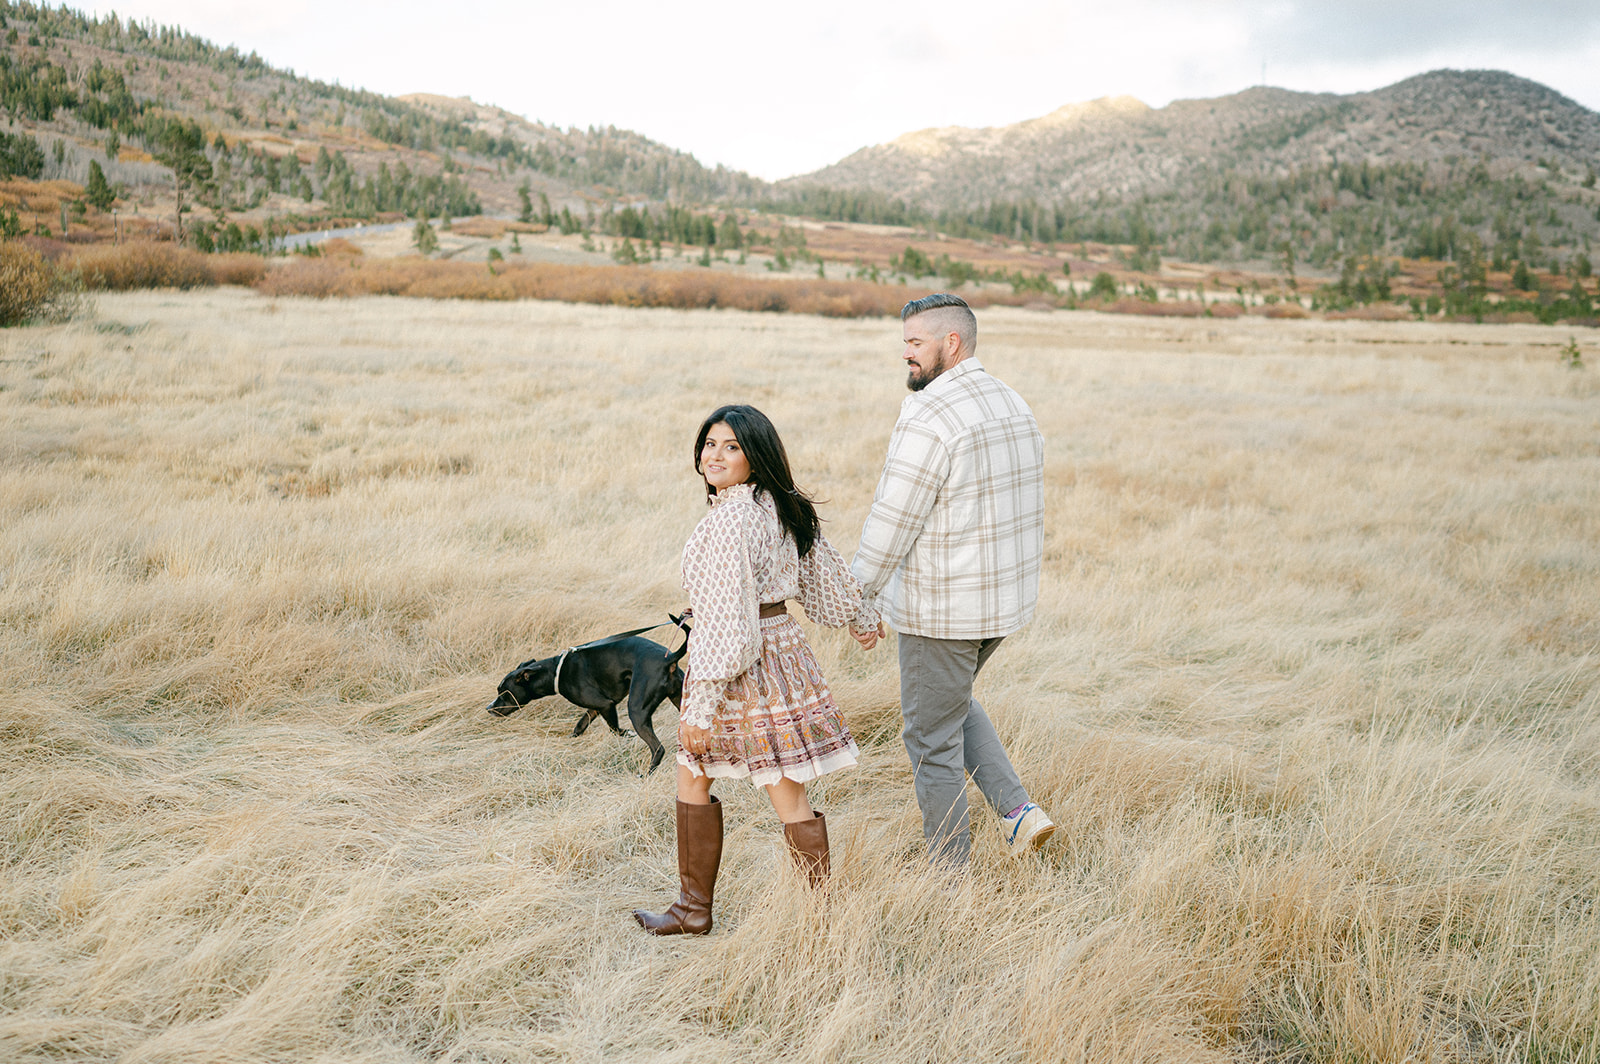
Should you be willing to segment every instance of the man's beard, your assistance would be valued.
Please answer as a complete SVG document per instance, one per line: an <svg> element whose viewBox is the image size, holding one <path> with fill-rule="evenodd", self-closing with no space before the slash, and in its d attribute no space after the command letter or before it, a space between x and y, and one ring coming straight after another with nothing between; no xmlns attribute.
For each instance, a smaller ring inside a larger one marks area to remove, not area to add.
<svg viewBox="0 0 1600 1064"><path fill-rule="evenodd" d="M919 374L918 369L913 368L908 372L907 383L908 389L913 392L921 391L946 370L948 366L942 353L924 374Z"/></svg>

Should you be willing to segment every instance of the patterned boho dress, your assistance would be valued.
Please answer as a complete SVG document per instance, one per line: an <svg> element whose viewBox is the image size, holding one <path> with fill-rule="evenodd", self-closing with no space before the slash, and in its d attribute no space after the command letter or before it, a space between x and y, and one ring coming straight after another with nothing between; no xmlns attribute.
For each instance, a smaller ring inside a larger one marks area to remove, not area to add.
<svg viewBox="0 0 1600 1064"><path fill-rule="evenodd" d="M875 628L878 612L863 605L861 587L838 552L819 533L809 554L800 559L794 540L781 526L771 496L747 483L723 488L685 545L681 574L694 616L681 716L685 723L711 730L708 753L696 756L680 748L676 760L699 776L748 778L760 788L786 777L802 784L830 771L856 765L858 750L799 623L789 614L760 619L760 605L795 599L813 622L830 627Z"/></svg>

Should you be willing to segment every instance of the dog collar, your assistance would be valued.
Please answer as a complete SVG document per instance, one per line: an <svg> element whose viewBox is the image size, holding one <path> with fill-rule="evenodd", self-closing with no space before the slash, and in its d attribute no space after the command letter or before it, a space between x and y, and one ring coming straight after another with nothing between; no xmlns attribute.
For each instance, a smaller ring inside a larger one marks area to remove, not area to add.
<svg viewBox="0 0 1600 1064"><path fill-rule="evenodd" d="M559 696L565 697L560 690L560 684L561 674L564 663L568 656L573 650L578 649L576 646L570 646L562 651L557 663L554 680L554 693Z"/></svg>

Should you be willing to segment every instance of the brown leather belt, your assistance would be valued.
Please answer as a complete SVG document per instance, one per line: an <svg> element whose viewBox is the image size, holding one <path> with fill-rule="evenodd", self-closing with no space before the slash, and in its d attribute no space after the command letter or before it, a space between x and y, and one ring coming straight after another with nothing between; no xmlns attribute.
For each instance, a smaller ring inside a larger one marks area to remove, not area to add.
<svg viewBox="0 0 1600 1064"><path fill-rule="evenodd" d="M759 618L766 619L787 614L786 600L782 600L774 603L761 604L759 610Z"/></svg>

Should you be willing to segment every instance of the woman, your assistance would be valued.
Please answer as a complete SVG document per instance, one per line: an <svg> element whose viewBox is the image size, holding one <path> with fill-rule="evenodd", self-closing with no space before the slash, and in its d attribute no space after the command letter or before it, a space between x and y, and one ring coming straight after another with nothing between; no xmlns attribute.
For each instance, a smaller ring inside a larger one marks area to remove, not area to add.
<svg viewBox="0 0 1600 1064"><path fill-rule="evenodd" d="M785 599L795 599L814 623L882 635L877 611L863 607L861 588L838 553L823 536L812 500L795 487L785 449L772 423L756 408L734 404L715 410L700 427L695 444L695 469L704 478L710 507L683 549L682 573L694 619L682 700L677 763L677 829L681 896L664 913L634 912L637 921L653 935L704 934L710 930L713 893L722 847L722 806L709 790L717 777L745 777L765 789L782 823L786 844L813 887L822 885L830 868L825 818L808 803L804 784L825 773L856 764L857 749L800 626L787 611Z"/></svg>

